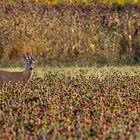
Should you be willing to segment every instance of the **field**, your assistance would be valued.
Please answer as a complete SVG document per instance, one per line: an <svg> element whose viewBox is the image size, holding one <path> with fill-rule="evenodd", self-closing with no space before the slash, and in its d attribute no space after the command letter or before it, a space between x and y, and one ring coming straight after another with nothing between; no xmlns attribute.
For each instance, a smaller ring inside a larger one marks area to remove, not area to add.
<svg viewBox="0 0 140 140"><path fill-rule="evenodd" d="M47 140L56 139L60 140L71 139L69 140L84 139L115 140L122 139L120 140L131 139L140 139L140 102L139 104L140 96L140 66L130 67L129 66L123 67L99 67L101 68L93 67L67 67L55 68L44 66L37 66L35 72L31 80L25 87L18 85L15 88L10 85L3 85L0 90L0 140L10 140L14 139L21 140L29 139L27 140ZM21 70L19 67L18 70ZM12 70L16 70L17 68Z"/></svg>
<svg viewBox="0 0 140 140"><path fill-rule="evenodd" d="M140 9L139 0L0 0L0 68L9 71L21 71L23 68L21 57L25 54L33 55L38 62L36 65L33 76L26 86L20 85L13 86L5 82L0 88L0 140L79 140L140 140L140 23ZM5 76L2 71L1 78L0 83L4 79L9 80L9 75ZM21 79L25 82L28 75L28 74L24 78L16 75L16 80ZM26 60L27 66L30 59Z"/></svg>

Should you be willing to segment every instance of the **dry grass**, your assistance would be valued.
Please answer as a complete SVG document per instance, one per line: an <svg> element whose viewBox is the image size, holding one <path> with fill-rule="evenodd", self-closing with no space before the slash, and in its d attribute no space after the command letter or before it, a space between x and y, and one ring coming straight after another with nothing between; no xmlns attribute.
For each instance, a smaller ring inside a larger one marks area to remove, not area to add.
<svg viewBox="0 0 140 140"><path fill-rule="evenodd" d="M80 73L84 73L87 76L93 75L93 74L97 76L98 74L99 78L102 73L105 75L109 73L110 71L115 70L121 72L122 74L126 74L126 73L130 76L136 75L135 74L135 72L140 72L140 66L119 66L121 67L115 66L109 66L97 67L95 66L91 67L87 67L71 66L67 67L63 66L60 67L56 66L57 67L47 65L43 66L37 65L34 70L38 77L44 77L44 74L48 73L48 72L60 74L60 75L63 74L69 76L74 76ZM24 70L24 68L18 67L5 67L7 68L2 67L0 68L1 70L12 71L20 71Z"/></svg>
<svg viewBox="0 0 140 140"><path fill-rule="evenodd" d="M33 50L40 60L43 60L49 62L55 61L60 62L71 62L86 63L92 65L98 63L133 63L139 61L140 51L140 28L139 24L140 20L139 13L140 7L135 5L128 5L124 6L115 5L111 7L107 5L98 3L94 3L89 5L64 5L48 6L43 3L25 2L18 1L12 4L0 3L0 22L1 20L0 29L0 59L1 63L17 60L21 57L21 53Z"/></svg>

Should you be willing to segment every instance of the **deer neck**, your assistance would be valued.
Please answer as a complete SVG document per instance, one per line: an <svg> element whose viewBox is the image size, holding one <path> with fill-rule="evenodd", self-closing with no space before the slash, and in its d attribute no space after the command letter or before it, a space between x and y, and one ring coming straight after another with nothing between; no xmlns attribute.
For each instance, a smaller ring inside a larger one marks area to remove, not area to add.
<svg viewBox="0 0 140 140"><path fill-rule="evenodd" d="M23 79L24 83L28 82L28 81L32 75L33 71L34 70L30 70L26 68L23 72L23 76L24 78Z"/></svg>

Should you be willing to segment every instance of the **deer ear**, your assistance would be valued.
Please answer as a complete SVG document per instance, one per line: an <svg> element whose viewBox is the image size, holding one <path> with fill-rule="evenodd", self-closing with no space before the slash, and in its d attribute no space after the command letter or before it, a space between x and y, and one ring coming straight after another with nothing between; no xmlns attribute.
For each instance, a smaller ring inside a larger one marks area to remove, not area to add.
<svg viewBox="0 0 140 140"><path fill-rule="evenodd" d="M34 61L35 61L35 58L33 50L32 51L31 59Z"/></svg>
<svg viewBox="0 0 140 140"><path fill-rule="evenodd" d="M35 58L31 56L31 58L34 62L35 60Z"/></svg>
<svg viewBox="0 0 140 140"><path fill-rule="evenodd" d="M27 59L31 59L27 51L26 56L27 54Z"/></svg>

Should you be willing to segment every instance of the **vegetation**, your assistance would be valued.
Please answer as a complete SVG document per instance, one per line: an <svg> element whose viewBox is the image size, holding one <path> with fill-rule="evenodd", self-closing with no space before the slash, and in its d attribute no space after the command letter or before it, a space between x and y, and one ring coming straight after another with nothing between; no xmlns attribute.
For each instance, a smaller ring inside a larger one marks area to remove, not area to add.
<svg viewBox="0 0 140 140"><path fill-rule="evenodd" d="M86 68L77 70L73 75L66 71L58 70L45 72L45 74L42 78L36 75L33 78L25 87L18 85L15 88L10 85L3 85L0 89L0 139L18 139L22 140L27 139L85 139L134 139L139 138L140 124L140 106L139 102L140 92L140 71L139 67L130 67L120 69L112 67L105 67L103 68L96 68L90 69Z"/></svg>
<svg viewBox="0 0 140 140"><path fill-rule="evenodd" d="M31 1L40 2L44 2L44 3L49 5L64 4L76 4L74 3L81 4L91 4L93 2L98 2L108 4L110 5L115 4L123 5L126 4L139 4L140 2L139 0L33 0ZM19 1L17 0L4 0L9 3ZM21 0L27 2L31 0Z"/></svg>
<svg viewBox="0 0 140 140"><path fill-rule="evenodd" d="M43 2L26 1L20 0L14 2L10 1L0 3L0 58L1 63L6 63L13 60L13 61L18 60L21 56L21 52L31 51L33 50L38 58L38 60L50 62L69 62L88 63L88 65L91 65L99 63L105 64L108 63L110 64L115 63L139 63L140 49L140 20L139 13L140 9L139 5L112 5L112 6L102 3L94 2L90 4L86 5L76 4L64 4L51 6L47 5Z"/></svg>
<svg viewBox="0 0 140 140"><path fill-rule="evenodd" d="M13 86L7 83L3 84L0 88L0 139L34 140L45 139L90 139L102 139L107 140L111 139L115 140L122 139L140 139L140 106L139 102L140 96L140 66L130 67L105 67L101 68L84 66L101 66L100 64L139 64L140 60L140 11L139 0L102 0L98 1L86 0L1 0L0 5L0 66L14 66L21 63L19 59L24 52L34 52L36 58L40 64L35 70L33 77L26 86L19 85ZM74 64L75 67L64 68L64 64L68 65ZM45 64L53 64L53 68L48 66ZM55 67L60 64L61 68ZM85 67L76 67L77 65ZM11 67L6 70L12 70ZM44 62L45 67L42 66Z"/></svg>

